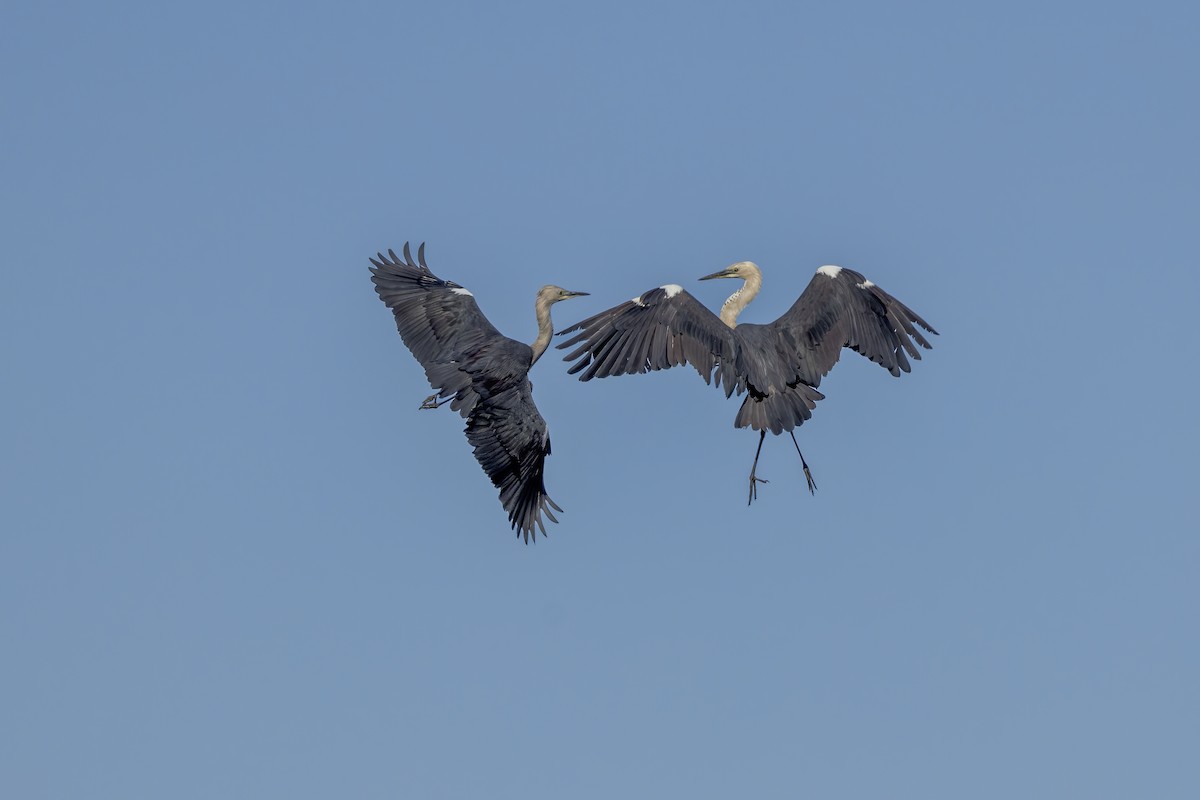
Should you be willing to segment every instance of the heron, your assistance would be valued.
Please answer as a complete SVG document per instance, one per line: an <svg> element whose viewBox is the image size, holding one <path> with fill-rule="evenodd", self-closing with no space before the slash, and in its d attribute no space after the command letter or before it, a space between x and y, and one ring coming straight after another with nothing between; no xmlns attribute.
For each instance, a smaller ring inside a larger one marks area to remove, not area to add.
<svg viewBox="0 0 1200 800"><path fill-rule="evenodd" d="M440 279L432 273L425 262L424 243L419 246L415 263L408 242L403 244L403 261L391 250L372 259L372 280L379 297L393 312L400 337L423 368L434 392L421 403L419 409L435 409L447 403L467 421L464 431L478 462L496 487L513 530L528 543L539 531L546 536L543 515L553 522L558 522L552 511L563 511L546 493L543 463L551 451L547 425L534 403L528 373L547 348L553 334L550 309L555 302L588 295L549 284L538 290L534 306L539 333L531 345L503 336L483 314L470 291L455 282Z"/></svg>
<svg viewBox="0 0 1200 800"><path fill-rule="evenodd" d="M818 388L823 377L835 366L844 347L858 352L896 376L911 369L908 356L920 361L920 353L913 342L928 350L932 347L917 326L932 334L937 333L926 321L857 271L833 265L821 266L791 308L771 324L738 323L738 317L762 288L762 270L753 262L741 261L699 279L740 279L743 283L714 314L676 283L660 286L564 329L559 336L569 336L557 349L575 348L563 360L574 363L567 371L583 381L617 375L644 373L689 364L709 383L723 388L726 395L747 393L735 419L735 428L749 427L761 433L749 477L748 505L757 498L757 484L768 482L755 474L766 431L778 435L787 430L801 459L808 490L814 494L817 487L793 430L811 417L816 402L825 398Z"/></svg>

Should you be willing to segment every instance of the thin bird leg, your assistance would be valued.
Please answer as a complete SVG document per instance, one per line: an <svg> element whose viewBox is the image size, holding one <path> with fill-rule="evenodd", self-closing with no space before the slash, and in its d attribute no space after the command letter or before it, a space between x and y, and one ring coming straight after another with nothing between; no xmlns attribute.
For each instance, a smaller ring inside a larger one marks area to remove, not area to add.
<svg viewBox="0 0 1200 800"><path fill-rule="evenodd" d="M454 398L452 396L444 399L439 402L437 401L438 393L434 393L426 398L419 407L419 409L435 409L448 402Z"/></svg>
<svg viewBox="0 0 1200 800"><path fill-rule="evenodd" d="M801 452L793 432L789 432L792 438L802 462L803 468L810 494L815 494L816 485L809 468Z"/></svg>
<svg viewBox="0 0 1200 800"><path fill-rule="evenodd" d="M756 477L756 468L766 431L764 430L760 432L760 438L749 478L749 490L748 507L757 496L757 492L756 483L768 483L769 481Z"/></svg>

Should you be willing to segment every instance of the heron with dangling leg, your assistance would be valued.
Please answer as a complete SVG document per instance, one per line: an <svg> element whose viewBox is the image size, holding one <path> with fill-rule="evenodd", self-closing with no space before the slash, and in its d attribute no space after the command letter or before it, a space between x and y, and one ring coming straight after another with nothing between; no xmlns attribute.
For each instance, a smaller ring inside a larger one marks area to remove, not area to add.
<svg viewBox="0 0 1200 800"><path fill-rule="evenodd" d="M801 295L783 316L768 324L738 323L738 317L762 288L762 272L754 262L741 261L699 279L739 279L744 281L715 314L677 284L666 284L566 328L558 335L571 337L556 347L571 350L564 358L581 381L617 375L643 373L689 364L708 382L722 387L727 395L747 393L734 422L736 428L750 427L761 433L749 479L748 505L757 498L757 484L768 482L755 474L766 433L789 432L799 454L810 494L817 488L793 431L810 417L817 401L825 398L818 388L822 379L839 360L843 347L858 352L896 376L911 370L909 359L920 360L918 346L932 348L917 326L934 335L936 331L917 314L859 273L839 266L821 266Z"/></svg>

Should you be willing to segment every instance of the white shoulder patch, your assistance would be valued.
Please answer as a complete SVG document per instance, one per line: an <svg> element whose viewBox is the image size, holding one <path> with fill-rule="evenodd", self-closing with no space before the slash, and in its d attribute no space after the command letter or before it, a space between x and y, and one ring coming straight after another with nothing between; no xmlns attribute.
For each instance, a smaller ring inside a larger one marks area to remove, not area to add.
<svg viewBox="0 0 1200 800"><path fill-rule="evenodd" d="M868 279L864 279L862 283L857 284L859 288L864 289L868 289L874 286L873 282Z"/></svg>
<svg viewBox="0 0 1200 800"><path fill-rule="evenodd" d="M667 298L669 299L674 297L683 291L683 287L676 284L668 284L661 287L665 292Z"/></svg>
<svg viewBox="0 0 1200 800"><path fill-rule="evenodd" d="M642 302L641 295L632 297L631 300L636 306L645 307L645 303Z"/></svg>
<svg viewBox="0 0 1200 800"><path fill-rule="evenodd" d="M825 275L830 278L836 278L842 270L841 266L831 265L821 266L817 271L817 273Z"/></svg>
<svg viewBox="0 0 1200 800"><path fill-rule="evenodd" d="M461 287L452 289L452 292L457 295L474 296L468 289Z"/></svg>

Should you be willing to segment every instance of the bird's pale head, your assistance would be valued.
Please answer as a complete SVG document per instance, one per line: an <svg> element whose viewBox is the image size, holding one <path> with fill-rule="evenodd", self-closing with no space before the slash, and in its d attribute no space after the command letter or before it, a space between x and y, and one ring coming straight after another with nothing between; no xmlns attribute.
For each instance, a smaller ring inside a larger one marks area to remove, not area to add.
<svg viewBox="0 0 1200 800"><path fill-rule="evenodd" d="M747 261L742 261L733 264L726 268L700 278L699 280L706 280L726 278L739 278L745 280L752 275L760 273L759 268L753 262Z"/></svg>
<svg viewBox="0 0 1200 800"><path fill-rule="evenodd" d="M538 296L538 300L546 305L575 297L588 296L588 292L579 292L567 290L555 285L545 285L539 291Z"/></svg>

